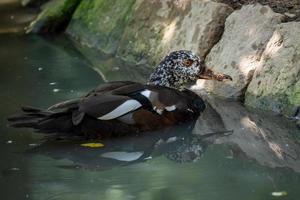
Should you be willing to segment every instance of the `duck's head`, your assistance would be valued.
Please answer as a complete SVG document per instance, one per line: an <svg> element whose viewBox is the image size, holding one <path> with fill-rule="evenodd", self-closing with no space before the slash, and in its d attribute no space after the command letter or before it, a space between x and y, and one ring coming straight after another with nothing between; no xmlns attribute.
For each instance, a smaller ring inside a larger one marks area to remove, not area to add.
<svg viewBox="0 0 300 200"><path fill-rule="evenodd" d="M202 60L196 54L191 51L183 50L178 51L173 51L162 60L150 77L149 84L159 85L173 88L181 90L187 84L194 82L198 79L217 80L215 81L233 80L229 75L214 72L212 69L207 68Z"/></svg>

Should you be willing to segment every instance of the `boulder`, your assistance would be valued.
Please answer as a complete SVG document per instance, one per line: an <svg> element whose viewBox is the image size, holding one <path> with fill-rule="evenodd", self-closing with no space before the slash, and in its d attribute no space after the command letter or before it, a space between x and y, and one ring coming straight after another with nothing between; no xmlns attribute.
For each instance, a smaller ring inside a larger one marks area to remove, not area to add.
<svg viewBox="0 0 300 200"><path fill-rule="evenodd" d="M125 59L136 62L148 63L153 66L159 62L168 52L181 49L187 49L196 51L203 59L215 43L219 40L223 30L225 19L233 10L227 5L210 1L158 1L138 0L134 6L132 17L129 24L126 28L121 40L117 55Z"/></svg>
<svg viewBox="0 0 300 200"><path fill-rule="evenodd" d="M158 63L163 56L173 50L184 49L188 49L196 51L204 58L211 48L220 38L226 17L233 11L230 7L224 4L207 1L194 1L190 0L186 1L164 1L158 0L154 1L142 0L107 1L99 0L91 1L87 0L82 2L74 14L69 26L67 29L67 33L80 42L85 45L96 48L106 53L114 54L127 60L137 63L150 63L152 66Z"/></svg>
<svg viewBox="0 0 300 200"><path fill-rule="evenodd" d="M246 105L266 110L271 110L285 114L289 116L298 116L300 109L300 32L300 22L290 22L288 23L284 23L277 26L262 55L259 67L255 70L253 78L247 89L245 101Z"/></svg>
<svg viewBox="0 0 300 200"><path fill-rule="evenodd" d="M67 33L82 44L87 46L96 48L106 53L111 54L115 53L117 48L119 44L120 39L131 15L133 5L136 0L112 0L108 1L102 0L83 0L76 10L68 27L66 31Z"/></svg>
<svg viewBox="0 0 300 200"><path fill-rule="evenodd" d="M42 12L38 15L37 19L32 22L27 29L26 33L54 33L63 31L66 27L74 11L81 0L53 0L43 5L42 10Z"/></svg>
<svg viewBox="0 0 300 200"><path fill-rule="evenodd" d="M251 80L255 70L259 66L262 53L264 50L267 43L271 37L275 29L276 25L284 20L284 16L273 12L268 6L263 6L259 4L243 6L241 9L234 12L226 19L225 28L222 38L212 49L206 59L207 66L213 68L214 70L228 74L232 76L233 80L232 82L223 83L212 81L198 81L198 86L203 86L206 90L223 97L243 98L244 92Z"/></svg>

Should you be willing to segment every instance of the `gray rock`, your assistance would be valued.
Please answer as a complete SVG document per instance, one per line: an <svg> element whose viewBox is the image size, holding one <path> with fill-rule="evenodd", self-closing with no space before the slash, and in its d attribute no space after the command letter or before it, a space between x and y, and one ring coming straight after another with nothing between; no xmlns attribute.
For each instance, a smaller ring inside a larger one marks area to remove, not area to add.
<svg viewBox="0 0 300 200"><path fill-rule="evenodd" d="M132 18L125 30L123 37L122 35L121 43L118 49L118 55L128 60L137 62L146 58L151 65L157 64L166 54L173 50L186 49L192 50L200 54L203 59L215 43L219 40L223 30L225 19L233 10L227 5L210 1L194 1L190 0L186 1L158 1L138 0L134 6Z"/></svg>
<svg viewBox="0 0 300 200"><path fill-rule="evenodd" d="M227 18L225 25L225 30L221 39L213 48L206 59L207 66L224 73L232 76L233 80L232 82L223 83L212 81L199 81L199 84L203 86L206 90L223 97L231 97L238 98L243 96L245 89L251 80L255 69L259 66L262 53L266 45L273 33L276 25L280 23L284 19L283 15L275 13L267 6L263 6L259 4L251 5L243 6L242 9L234 12Z"/></svg>
<svg viewBox="0 0 300 200"><path fill-rule="evenodd" d="M110 54L116 54L126 60L132 61L136 63L150 63L152 67L157 64L160 60L166 54L173 50L184 49L188 49L196 51L204 58L215 43L219 40L223 30L225 19L233 10L228 6L224 4L207 1L157 1L139 0L109 1L105 2L97 0L93 1L83 1L77 9L73 16L69 26L67 29L67 33L86 46L93 47Z"/></svg>
<svg viewBox="0 0 300 200"><path fill-rule="evenodd" d="M266 110L271 110L291 116L297 115L297 113L300 108L300 33L300 22L291 22L278 25L267 45L265 50L262 55L261 61L255 71L254 76L247 90L245 103L250 106Z"/></svg>

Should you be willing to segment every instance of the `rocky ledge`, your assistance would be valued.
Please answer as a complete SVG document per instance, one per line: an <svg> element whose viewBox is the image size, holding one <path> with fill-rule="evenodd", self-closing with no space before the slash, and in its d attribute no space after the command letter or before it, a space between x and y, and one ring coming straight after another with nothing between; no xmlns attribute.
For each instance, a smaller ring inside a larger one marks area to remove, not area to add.
<svg viewBox="0 0 300 200"><path fill-rule="evenodd" d="M54 32L65 30L68 35L82 44L136 63L141 63L155 66L164 55L170 51L181 49L188 49L198 52L207 65L218 70L233 76L233 82L222 84L206 81L198 81L196 88L202 88L209 92L222 97L238 99L246 105L264 110L271 110L296 119L300 117L300 42L299 38L300 30L300 1L256 0L240 0L236 1L218 0L171 0L124 0L120 1L90 0L79 1L61 0L52 0L44 6L40 15L31 25L29 31L37 33Z"/></svg>

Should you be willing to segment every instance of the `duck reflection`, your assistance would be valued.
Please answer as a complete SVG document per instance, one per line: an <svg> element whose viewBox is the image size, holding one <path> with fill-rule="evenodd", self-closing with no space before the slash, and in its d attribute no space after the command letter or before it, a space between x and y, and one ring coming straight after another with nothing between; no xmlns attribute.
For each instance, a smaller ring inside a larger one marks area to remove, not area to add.
<svg viewBox="0 0 300 200"><path fill-rule="evenodd" d="M104 146L100 148L92 148L80 146L82 143L93 142L96 141L71 141L67 139L55 140L47 140L35 147L27 151L27 154L43 155L55 159L66 159L74 163L70 165L61 165L58 167L73 169L80 168L96 170L105 170L120 166L126 166L146 161L162 155L169 159L178 163L193 162L198 161L202 156L207 148L208 145L213 143L216 138L226 136L232 133L232 131L222 131L200 135L191 134L195 122L191 122L191 123L173 127L163 131L147 133L134 137L125 137L115 138L98 141L95 142L101 142Z"/></svg>

